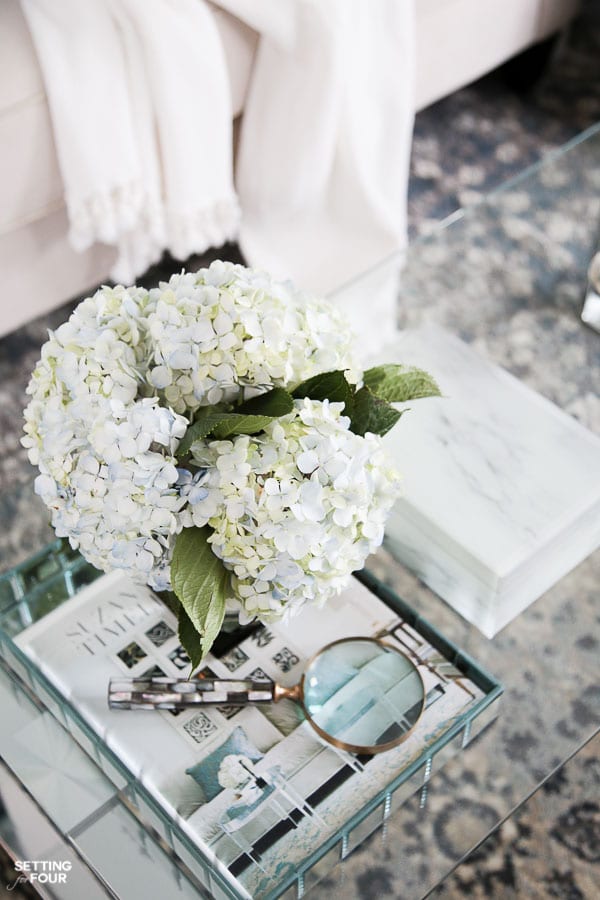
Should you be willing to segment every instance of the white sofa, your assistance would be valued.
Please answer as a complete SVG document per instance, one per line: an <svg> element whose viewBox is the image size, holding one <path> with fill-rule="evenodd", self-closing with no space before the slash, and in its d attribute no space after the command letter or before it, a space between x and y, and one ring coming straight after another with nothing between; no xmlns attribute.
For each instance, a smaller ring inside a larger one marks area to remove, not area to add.
<svg viewBox="0 0 600 900"><path fill-rule="evenodd" d="M98 244L81 255L72 250L67 239L67 221L60 175L43 81L29 32L17 0L1 0L0 5L0 33L3 37L3 51L0 57L0 265L2 276L2 298L0 302L0 334L5 334L29 320L94 287L107 278L113 256L112 249ZM561 28L577 10L578 0L415 0L417 13L417 91L414 108L420 109L486 73L517 53ZM227 13L215 9L231 75L234 116L242 114L258 38L252 30Z"/></svg>

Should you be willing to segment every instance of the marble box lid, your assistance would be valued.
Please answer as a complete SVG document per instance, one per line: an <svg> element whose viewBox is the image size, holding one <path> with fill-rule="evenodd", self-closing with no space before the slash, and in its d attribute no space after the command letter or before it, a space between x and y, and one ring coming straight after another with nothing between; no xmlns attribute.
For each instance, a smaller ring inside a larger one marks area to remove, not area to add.
<svg viewBox="0 0 600 900"><path fill-rule="evenodd" d="M395 508L386 531L390 549L434 590L490 637L600 544L600 440L563 411L499 367L487 361L460 340L435 326L404 332L385 348L385 360L417 365L430 371L438 379L444 397L416 402L385 440L403 475L405 494Z"/></svg>

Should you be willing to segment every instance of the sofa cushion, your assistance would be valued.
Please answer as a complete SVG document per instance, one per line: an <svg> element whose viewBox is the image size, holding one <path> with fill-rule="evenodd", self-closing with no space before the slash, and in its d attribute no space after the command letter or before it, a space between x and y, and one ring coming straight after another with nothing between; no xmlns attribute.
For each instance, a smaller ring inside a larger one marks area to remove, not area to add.
<svg viewBox="0 0 600 900"><path fill-rule="evenodd" d="M224 742L217 747L200 762L185 771L191 776L203 790L205 802L211 802L223 789L218 780L219 769L224 759L230 755L236 755L244 757L254 763L260 761L264 755L252 742L242 727L237 725Z"/></svg>
<svg viewBox="0 0 600 900"><path fill-rule="evenodd" d="M577 10L580 0L470 0L416 0L416 109L420 110L465 85L477 79L534 43L544 39L566 24Z"/></svg>
<svg viewBox="0 0 600 900"><path fill-rule="evenodd" d="M63 187L53 138L51 122L42 75L33 43L18 0L0 0L0 32L5 38L0 56L0 193L4 199L0 209L0 235L34 222L63 207ZM243 107L258 37L255 32L225 11L215 8L215 18L222 38L230 76L234 116L238 116Z"/></svg>

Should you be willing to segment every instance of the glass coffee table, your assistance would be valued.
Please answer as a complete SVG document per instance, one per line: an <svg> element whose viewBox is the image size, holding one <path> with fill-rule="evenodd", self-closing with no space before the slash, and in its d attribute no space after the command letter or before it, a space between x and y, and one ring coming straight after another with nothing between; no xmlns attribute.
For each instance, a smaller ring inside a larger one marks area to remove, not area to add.
<svg viewBox="0 0 600 900"><path fill-rule="evenodd" d="M597 551L491 640L486 639L383 550L370 560L370 569L436 627L502 681L505 689L499 718L460 754L432 773L428 786L389 814L384 826L319 881L315 872L288 895L324 897L335 891L346 898L360 896L362 886L385 873L387 895L420 899L442 882L449 872L599 730L600 696L597 685L599 647L597 597L600 568L600 555ZM588 262L597 246L600 217L600 129L598 125L507 184L476 207L455 214L430 235L413 243L407 253L387 260L336 292L336 302L373 309L390 290L397 296L400 327L436 323L455 334L600 434L600 336L580 322ZM74 854L67 799L55 789L50 810L23 777L15 779L9 758L0 771L0 791L13 811L27 804L39 819L49 857L72 860L82 884L90 895L132 897L197 896L167 846L120 810L111 827L129 851L127 866L111 870L110 863L120 845L94 824L116 806L116 788L98 779L89 789L91 819L85 852ZM32 477L0 496L0 517L5 535L0 544L0 565L6 570L53 539L32 489ZM15 723L32 715L32 739L44 733L43 713L30 698L19 705L8 674L0 671L0 703ZM22 854L22 824L5 821L2 836ZM364 317L375 342L380 322ZM73 875L70 896L78 896ZM86 864L104 873L100 880Z"/></svg>
<svg viewBox="0 0 600 900"><path fill-rule="evenodd" d="M600 336L579 319L587 285L587 266L597 246L600 223L600 126L596 126L502 187L480 205L455 214L433 234L412 244L404 259L390 259L343 289L344 300L365 301L395 280L400 328L410 328L428 324L442 325L600 435ZM379 866L392 874L393 896L422 897L597 732L600 725L598 588L600 584L600 550L587 559L489 641L382 550L370 564L374 572L449 637L497 676L506 688L499 718L491 728L433 779L426 808L419 811L417 801L405 806L388 827L387 848L371 846L355 851L355 873Z"/></svg>

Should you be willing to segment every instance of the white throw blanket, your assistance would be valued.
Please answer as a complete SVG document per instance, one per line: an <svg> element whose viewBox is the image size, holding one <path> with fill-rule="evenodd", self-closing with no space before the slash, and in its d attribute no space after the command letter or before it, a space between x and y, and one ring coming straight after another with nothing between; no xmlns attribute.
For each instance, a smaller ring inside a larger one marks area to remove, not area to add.
<svg viewBox="0 0 600 900"><path fill-rule="evenodd" d="M413 116L413 0L217 0L217 4L243 20L261 34L243 117L234 190L231 99L226 61L210 3L196 0L21 0L44 73L69 216L71 243L80 251L99 241L116 246L119 255L111 275L117 280L130 283L167 249L180 260L237 236L247 260L316 290L327 291L401 246L405 241L406 189Z"/></svg>

